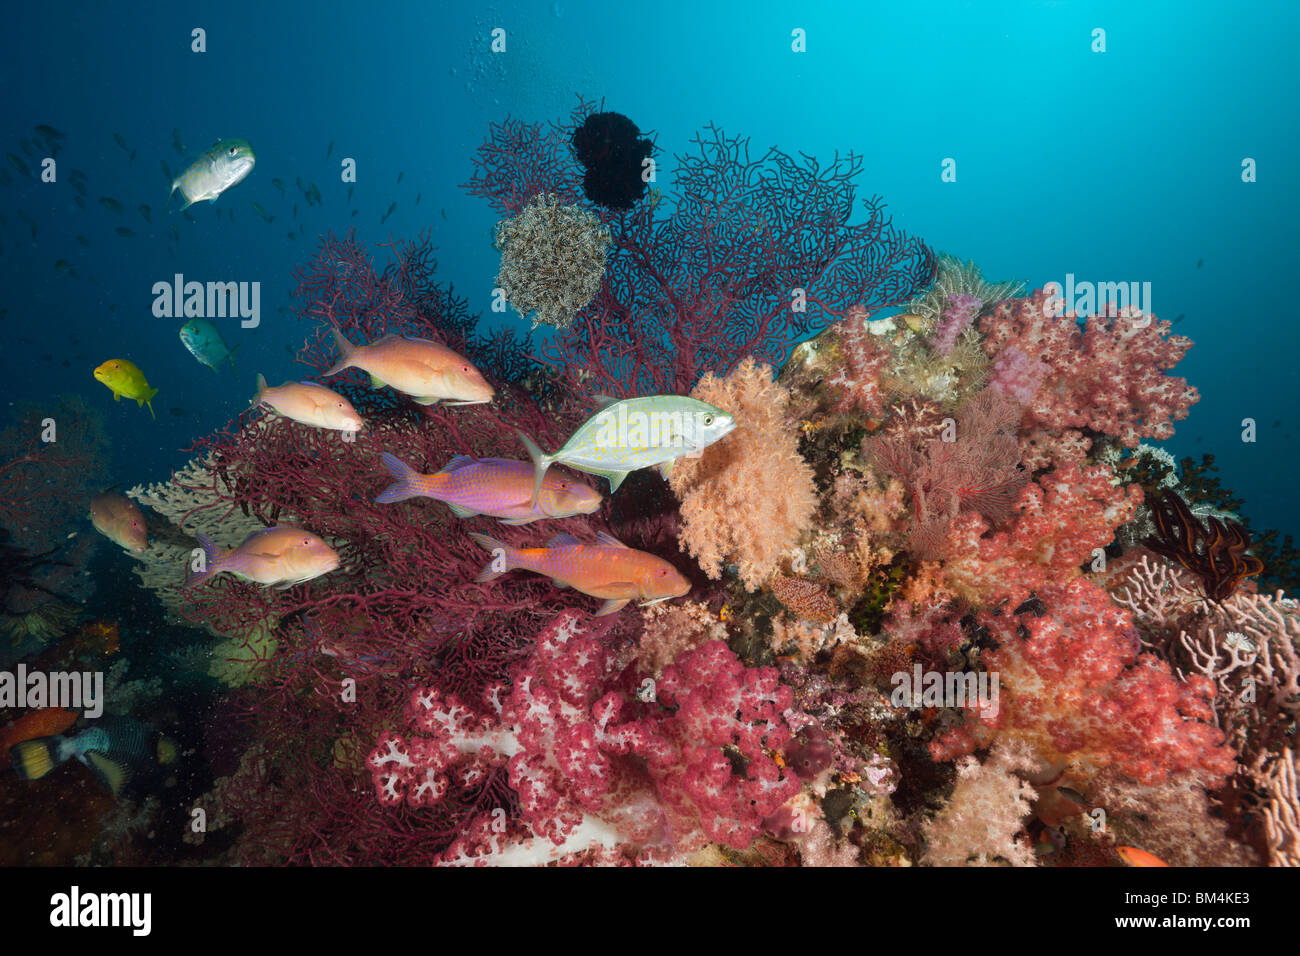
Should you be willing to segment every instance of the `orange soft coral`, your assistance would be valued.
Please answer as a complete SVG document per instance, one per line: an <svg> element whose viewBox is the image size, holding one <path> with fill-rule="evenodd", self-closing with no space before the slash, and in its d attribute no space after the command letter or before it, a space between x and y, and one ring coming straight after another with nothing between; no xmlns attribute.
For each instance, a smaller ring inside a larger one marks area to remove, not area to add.
<svg viewBox="0 0 1300 956"><path fill-rule="evenodd" d="M785 414L789 393L772 380L770 369L746 359L724 378L707 373L691 393L693 397L733 413L738 426L730 436L706 449L698 459L682 458L675 463L670 484L681 502L682 529L679 538L682 549L691 552L709 577L720 579L724 565L733 561L746 588L754 591L776 571L783 552L792 547L811 520L817 503L812 470L799 454L796 430Z"/></svg>

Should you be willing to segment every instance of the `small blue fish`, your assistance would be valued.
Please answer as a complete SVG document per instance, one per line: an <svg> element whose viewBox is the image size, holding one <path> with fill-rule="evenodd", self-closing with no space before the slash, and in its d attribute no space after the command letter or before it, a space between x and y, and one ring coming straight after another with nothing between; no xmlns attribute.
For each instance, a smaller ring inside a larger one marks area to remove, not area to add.
<svg viewBox="0 0 1300 956"><path fill-rule="evenodd" d="M209 320L201 318L193 318L180 329L179 335L186 348L198 361L216 372L222 362L229 361L232 372L237 379L238 374L233 355L239 346L229 349L216 326Z"/></svg>

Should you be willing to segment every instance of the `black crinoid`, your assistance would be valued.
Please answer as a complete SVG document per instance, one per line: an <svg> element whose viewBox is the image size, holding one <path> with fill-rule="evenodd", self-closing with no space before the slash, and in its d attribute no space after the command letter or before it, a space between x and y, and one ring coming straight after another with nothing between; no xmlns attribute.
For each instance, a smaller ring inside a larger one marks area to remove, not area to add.
<svg viewBox="0 0 1300 956"><path fill-rule="evenodd" d="M629 209L646 194L647 184L643 176L643 161L651 156L654 147L651 140L641 136L636 124L624 115L616 112L590 113L574 131L572 139L574 150L585 171L583 182L584 192L589 200L610 209L619 210Z"/></svg>
<svg viewBox="0 0 1300 956"><path fill-rule="evenodd" d="M1178 564L1201 579L1207 598L1220 603L1232 595L1244 579L1261 573L1263 565L1259 558L1246 552L1251 544L1250 536L1241 524L1211 516L1199 520L1180 496L1167 491L1149 506L1158 534L1144 542L1148 548Z"/></svg>

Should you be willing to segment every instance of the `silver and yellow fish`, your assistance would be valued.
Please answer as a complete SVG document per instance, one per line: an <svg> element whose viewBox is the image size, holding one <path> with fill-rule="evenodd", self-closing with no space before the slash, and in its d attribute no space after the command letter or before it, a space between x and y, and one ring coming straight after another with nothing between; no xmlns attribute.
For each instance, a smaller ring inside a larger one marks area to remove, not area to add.
<svg viewBox="0 0 1300 956"><path fill-rule="evenodd" d="M250 144L244 139L221 140L203 154L173 181L170 195L179 188L186 200L182 210L195 203L206 200L211 204L225 191L245 179L254 168L255 156Z"/></svg>
<svg viewBox="0 0 1300 956"><path fill-rule="evenodd" d="M734 417L728 412L687 396L655 395L619 400L606 396L596 396L600 403L595 414L586 420L554 454L546 454L522 431L515 431L532 459L535 471L533 503L537 502L539 492L548 468L554 463L608 478L612 495L631 471L657 466L665 478L669 476L673 461L685 455L696 456L705 448L729 434L737 426Z"/></svg>

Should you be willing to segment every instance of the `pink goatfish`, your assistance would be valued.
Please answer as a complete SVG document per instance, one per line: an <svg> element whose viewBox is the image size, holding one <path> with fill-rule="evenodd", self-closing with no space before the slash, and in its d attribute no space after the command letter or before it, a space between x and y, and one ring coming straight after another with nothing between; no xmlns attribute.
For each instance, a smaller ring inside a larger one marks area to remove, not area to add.
<svg viewBox="0 0 1300 956"><path fill-rule="evenodd" d="M334 337L341 354L339 361L323 374L330 375L355 367L368 373L375 388L387 385L412 397L417 404L431 405L445 400L450 405L482 404L493 400L494 389L470 362L452 350L429 340L389 334L370 344L354 346L335 328Z"/></svg>
<svg viewBox="0 0 1300 956"><path fill-rule="evenodd" d="M596 615L604 615L617 611L634 599L650 604L685 595L692 586L671 564L652 554L630 548L608 534L598 533L599 545L585 544L568 534L556 535L541 548L514 548L486 535L471 533L470 538L492 553L492 558L475 580L481 582L490 581L509 571L520 569L548 576L557 587L572 587L585 594L605 599Z"/></svg>
<svg viewBox="0 0 1300 956"><path fill-rule="evenodd" d="M387 452L382 457L383 465L396 482L378 496L376 502L385 504L420 496L429 497L446 503L457 517L464 518L482 515L498 518L502 523L516 525L546 518L559 518L596 512L601 504L601 494L585 484L553 473L547 475L536 506L531 505L535 469L528 463L497 459L477 459L457 455L437 474L421 474Z"/></svg>
<svg viewBox="0 0 1300 956"><path fill-rule="evenodd" d="M310 382L291 382L271 388L260 373L257 377L257 393L253 402L268 407L279 415L299 423L320 428L351 432L356 432L364 428L364 421L345 397L324 386Z"/></svg>
<svg viewBox="0 0 1300 956"><path fill-rule="evenodd" d="M245 580L285 589L339 568L339 555L317 535L297 528L279 525L253 532L235 549L225 550L203 534L196 535L204 553L205 567L191 574L186 586L201 584L219 573L227 572Z"/></svg>

